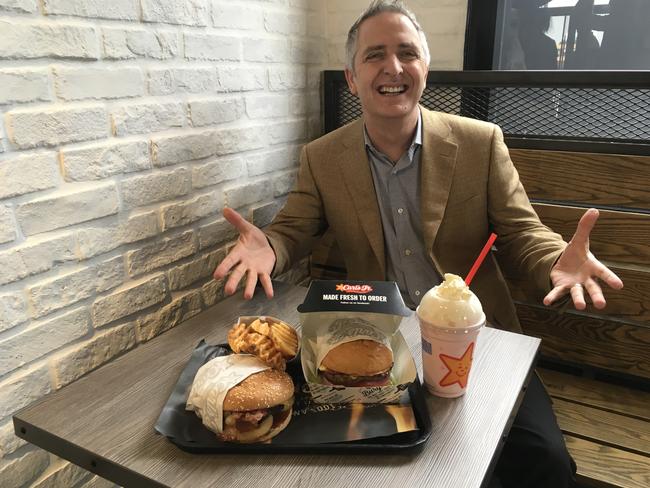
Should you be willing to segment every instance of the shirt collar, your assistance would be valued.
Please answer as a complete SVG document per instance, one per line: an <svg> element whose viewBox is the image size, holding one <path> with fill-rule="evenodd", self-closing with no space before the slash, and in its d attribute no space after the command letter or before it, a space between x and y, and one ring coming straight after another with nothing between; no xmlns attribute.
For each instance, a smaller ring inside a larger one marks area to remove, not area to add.
<svg viewBox="0 0 650 488"><path fill-rule="evenodd" d="M411 143L408 150L408 159L412 162L414 154L416 149L422 145L422 117L420 109L418 112L418 117L415 134ZM374 146L367 132L366 127L364 123L364 138L365 146L372 151L377 154L384 155L382 156L386 157L383 153Z"/></svg>

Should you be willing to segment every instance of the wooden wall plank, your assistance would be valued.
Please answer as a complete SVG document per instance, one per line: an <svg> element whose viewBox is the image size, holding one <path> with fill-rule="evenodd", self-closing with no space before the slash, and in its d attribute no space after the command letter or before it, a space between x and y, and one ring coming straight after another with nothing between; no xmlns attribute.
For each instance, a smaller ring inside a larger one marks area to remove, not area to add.
<svg viewBox="0 0 650 488"><path fill-rule="evenodd" d="M551 397L588 404L603 409L650 421L650 393L643 391L563 373L547 369L539 368L537 369Z"/></svg>
<svg viewBox="0 0 650 488"><path fill-rule="evenodd" d="M600 210L600 217L590 236L590 247L592 251L599 259L618 263L643 264L650 265L650 214L604 210ZM533 206L543 223L563 236L566 241L570 240L576 230L577 224L586 209L575 207L534 203Z"/></svg>
<svg viewBox="0 0 650 488"><path fill-rule="evenodd" d="M647 188L650 177L650 157L642 156L620 155L517 149L511 149L510 154L530 199L552 200L582 203L592 205L608 205L650 210L650 193Z"/></svg>
<svg viewBox="0 0 650 488"><path fill-rule="evenodd" d="M602 310L597 309L590 304L587 305L586 313L610 319L619 319L629 323L636 323L640 325L650 326L650 272L637 269L630 269L613 266L609 268L623 280L624 288L620 290L613 290L603 284L604 295L607 302L606 308ZM534 302L530 295L525 294L526 284L511 277L506 277L510 286L511 294L516 301L533 305L541 305L541 298L538 302Z"/></svg>
<svg viewBox="0 0 650 488"><path fill-rule="evenodd" d="M617 414L559 399L554 399L553 406L560 428L564 433L578 436L588 440L619 448L623 450L646 456L648 456L650 449L650 422Z"/></svg>
<svg viewBox="0 0 650 488"><path fill-rule="evenodd" d="M578 481L587 485L596 487L647 488L650 484L650 458L566 435L565 438L567 446L578 467Z"/></svg>
<svg viewBox="0 0 650 488"><path fill-rule="evenodd" d="M643 377L650 378L650 327L612 321L602 317L592 317L573 312L558 313L556 310L517 303L517 310L524 333L542 338L542 354L551 357Z"/></svg>

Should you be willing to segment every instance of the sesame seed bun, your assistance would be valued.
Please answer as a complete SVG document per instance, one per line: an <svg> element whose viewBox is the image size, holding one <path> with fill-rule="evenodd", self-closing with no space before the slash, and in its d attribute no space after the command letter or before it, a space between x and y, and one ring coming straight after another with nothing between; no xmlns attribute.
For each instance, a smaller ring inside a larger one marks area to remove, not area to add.
<svg viewBox="0 0 650 488"><path fill-rule="evenodd" d="M229 390L224 399L223 406L223 411L231 411L240 412L244 411L268 408L285 403L293 397L294 393L294 386L291 378L287 373L272 369L268 369L249 376L243 381Z"/></svg>
<svg viewBox="0 0 650 488"><path fill-rule="evenodd" d="M385 372L391 368L393 363L393 354L390 348L383 344L372 340L361 339L353 341L346 342L339 345L330 350L321 362L320 369L348 375L363 376L370 376Z"/></svg>

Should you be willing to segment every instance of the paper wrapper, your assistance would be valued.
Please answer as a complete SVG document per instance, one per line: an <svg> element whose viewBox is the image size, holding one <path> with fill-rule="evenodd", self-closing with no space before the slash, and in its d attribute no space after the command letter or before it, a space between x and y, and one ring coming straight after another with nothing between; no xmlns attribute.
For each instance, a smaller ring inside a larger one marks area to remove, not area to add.
<svg viewBox="0 0 650 488"><path fill-rule="evenodd" d="M219 433L223 432L223 402L229 390L253 374L271 368L255 356L242 354L214 358L199 368L193 382L186 404L186 409L194 412L201 418L204 425L213 432Z"/></svg>
<svg viewBox="0 0 650 488"><path fill-rule="evenodd" d="M411 383L415 380L417 372L413 359L401 333L398 329L401 317L378 313L314 312L302 315L302 351L301 358L303 371L313 401L317 403L394 403L399 401ZM318 374L318 367L324 356L337 344L364 338L378 340L388 345L393 350L394 364L390 378L392 384L385 386L359 387L347 387L322 384Z"/></svg>

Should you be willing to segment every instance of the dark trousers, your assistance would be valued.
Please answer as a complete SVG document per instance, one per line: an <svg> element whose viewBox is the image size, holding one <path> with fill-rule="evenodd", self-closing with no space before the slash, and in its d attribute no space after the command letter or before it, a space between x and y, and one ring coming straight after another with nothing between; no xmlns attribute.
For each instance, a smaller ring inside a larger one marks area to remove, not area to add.
<svg viewBox="0 0 650 488"><path fill-rule="evenodd" d="M567 450L563 437L552 409L550 398L537 375L533 374L501 454L497 462L493 476L489 484L489 488L572 488L577 486L575 479L576 465Z"/></svg>

